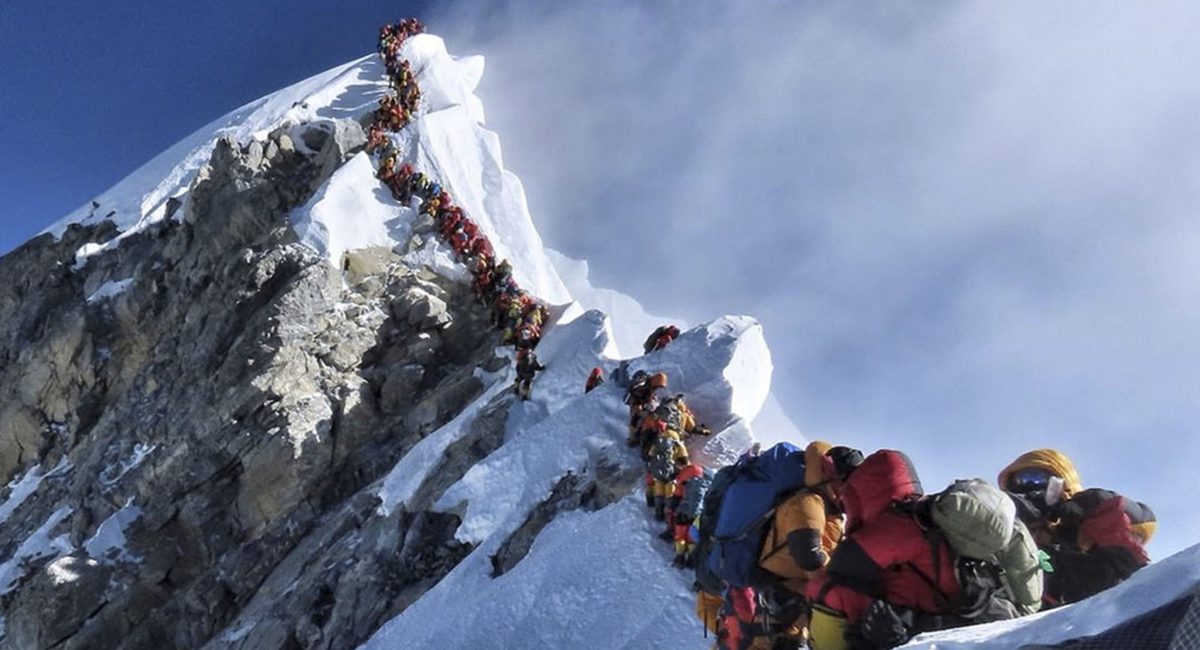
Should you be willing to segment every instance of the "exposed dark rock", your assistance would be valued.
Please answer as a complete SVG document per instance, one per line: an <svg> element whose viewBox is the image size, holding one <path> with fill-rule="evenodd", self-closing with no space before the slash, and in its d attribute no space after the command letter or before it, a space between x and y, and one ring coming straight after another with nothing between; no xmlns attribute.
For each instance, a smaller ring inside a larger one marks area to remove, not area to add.
<svg viewBox="0 0 1200 650"><path fill-rule="evenodd" d="M0 464L0 481L38 472L42 484L0 526L0 557L10 557L39 527L69 554L27 558L11 590L0 598L0 613L9 621L3 645L25 648L353 647L432 586L472 550L454 541L457 516L425 511L430 501L503 440L505 403L484 412L421 493L424 506L385 515L377 511L376 482L424 435L451 419L485 389L477 369L494 355L495 334L467 286L403 265L390 251L366 254L346 274L298 243L286 217L366 141L354 121L334 120L279 130L256 142L219 141L182 202L169 198L166 210L181 213L118 241L112 223L68 227L61 237L39 236L0 260ZM104 527L122 529L124 550L90 558L83 546ZM111 242L110 248L76 261L81 245ZM128 281L123 291L101 296L100 289ZM139 509L129 522L118 516L127 507Z"/></svg>

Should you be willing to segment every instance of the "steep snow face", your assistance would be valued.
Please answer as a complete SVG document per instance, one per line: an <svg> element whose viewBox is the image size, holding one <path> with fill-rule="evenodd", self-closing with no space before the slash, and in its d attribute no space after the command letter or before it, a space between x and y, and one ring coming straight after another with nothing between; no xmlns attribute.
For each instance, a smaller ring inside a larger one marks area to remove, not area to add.
<svg viewBox="0 0 1200 650"><path fill-rule="evenodd" d="M760 324L752 318L744 316L725 316L707 325L687 331L668 347L631 361L629 371L665 372L670 380L669 393L684 393L689 405L702 420L717 430L731 424L733 415L747 422L753 421L768 397L773 366Z"/></svg>
<svg viewBox="0 0 1200 650"><path fill-rule="evenodd" d="M438 180L492 243L499 258L508 258L513 262L514 276L520 285L546 301L557 304L569 302L571 297L546 254L543 244L530 216L523 188L518 178L504 168L498 135L483 127L483 107L473 91L482 74L483 62L479 56L459 61L448 54L442 39L429 35L419 35L406 42L401 56L410 60L422 93L422 116L401 133L397 144L414 167Z"/></svg>
<svg viewBox="0 0 1200 650"><path fill-rule="evenodd" d="M393 248L399 242L406 242L411 235L414 211L394 200L388 190L375 179L375 169L366 153L359 153L335 172L332 176L305 205L293 211L292 222L301 242L323 254L333 264L339 264L345 251L378 246Z"/></svg>
<svg viewBox="0 0 1200 650"><path fill-rule="evenodd" d="M250 103L217 119L160 154L96 198L97 208L90 203L80 207L44 231L59 236L71 223L92 224L107 220L112 221L125 236L166 217L168 198L183 198L195 174L209 159L215 142L224 137L232 137L242 142L265 133L286 122L299 123L323 119L357 117L371 110L387 88L383 65L376 56L371 55L332 69Z"/></svg>
<svg viewBox="0 0 1200 650"><path fill-rule="evenodd" d="M426 33L407 39L400 56L410 62L423 96L418 118L392 137L405 162L438 181L491 241L499 258L511 259L519 285L555 305L571 301L570 295L546 253L529 213L523 189L518 178L504 169L499 136L483 127L484 113L480 100L473 94L483 72L483 57L454 58L447 53L443 40ZM291 218L303 242L338 265L343 252L369 246L402 247L408 240L416 213L394 201L384 186L374 179L369 159L364 155L338 172L308 205L294 212Z"/></svg>
<svg viewBox="0 0 1200 650"><path fill-rule="evenodd" d="M621 315L612 324L613 341L619 357L624 358L636 357L643 353L643 344L648 335L661 325L671 323L682 329L687 329L687 324L679 319L657 316L648 313L643 306L630 296L614 290L596 287L590 282L588 262L571 258L556 251L547 249L547 254L574 299L587 309L595 309L611 315Z"/></svg>
<svg viewBox="0 0 1200 650"><path fill-rule="evenodd" d="M589 367L613 365L606 317L595 310L549 330L537 351L547 370L536 379L532 401L516 404L509 413L504 444L469 470L437 500L434 508L461 514L457 538L478 547L441 582L368 641L366 648L429 647L702 647L703 629L694 617L690 575L670 567L670 547L656 538L657 528L637 493L593 513L572 512L559 515L539 533L528 555L509 572L492 579L492 557L565 475L593 477L601 465L637 467L637 453L625 447L627 413L622 388L611 382L585 395L582 384ZM741 418L753 418L766 396L766 386L757 377L770 375L770 360L757 323L747 317L726 317L687 332L668 348L631 364L667 370L677 388L687 394L701 416L716 424L731 423L732 438L748 445L749 437ZM452 422L425 439L397 465L380 492L385 509L404 504L423 479L421 470L464 433L464 421ZM508 383L497 383L478 403L489 400Z"/></svg>
<svg viewBox="0 0 1200 650"><path fill-rule="evenodd" d="M648 334L660 325L672 323L684 330L689 326L680 318L651 315L632 297L610 289L595 287L590 280L588 262L574 259L550 249L547 253L574 299L585 309L596 309L612 316L612 339L617 352L609 356L629 358L641 355L643 344ZM746 447L754 439L767 446L786 441L799 445L806 444L807 439L785 413L775 394L770 394L752 422L753 434L747 433ZM725 443L732 443L733 439L727 439ZM725 457L720 453L715 457Z"/></svg>
<svg viewBox="0 0 1200 650"><path fill-rule="evenodd" d="M487 556L477 551L439 586L383 628L362 647L368 650L391 650L402 648L701 648L711 646L693 612L694 602L685 574L671 567L668 545L653 538L659 532L636 497L630 497L594 513L572 512L562 514L541 531L528 557L509 572L494 579L487 577L491 565Z"/></svg>

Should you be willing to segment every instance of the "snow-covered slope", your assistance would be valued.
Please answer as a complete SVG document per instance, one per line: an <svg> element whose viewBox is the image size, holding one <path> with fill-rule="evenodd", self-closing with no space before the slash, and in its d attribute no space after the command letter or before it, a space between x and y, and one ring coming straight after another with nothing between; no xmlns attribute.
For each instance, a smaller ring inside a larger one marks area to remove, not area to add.
<svg viewBox="0 0 1200 650"><path fill-rule="evenodd" d="M538 349L548 370L538 380L533 399L510 412L505 443L444 493L434 507L463 514L457 538L479 546L448 577L382 630L365 646L369 648L548 647L699 647L704 633L692 615L691 576L670 567L669 547L654 536L661 524L653 523L636 493L593 513L575 511L558 517L541 531L527 557L510 572L492 579L492 557L566 473L588 476L606 465L634 463L633 452L625 447L626 428L621 389L610 383L584 396L579 380L590 366L612 362L602 354L607 345L604 316L592 310L571 323L552 329ZM666 349L635 364L664 368L715 424L734 424L737 418L752 418L765 398L765 383L743 381L747 368L757 366L769 373L769 359L756 323L744 317L728 317L688 332ZM381 493L385 508L399 507L408 498L424 467L463 432L461 422L454 422L427 438L396 467Z"/></svg>
<svg viewBox="0 0 1200 650"><path fill-rule="evenodd" d="M184 196L195 174L209 159L215 142L226 136L242 142L257 137L285 122L298 123L327 119L356 117L370 111L387 87L383 66L373 54L337 67L250 103L210 123L157 156L96 198L97 208L87 203L43 231L58 235L71 223L92 224L106 220L111 221L127 236L165 217L168 198Z"/></svg>
<svg viewBox="0 0 1200 650"><path fill-rule="evenodd" d="M1099 634L1184 596L1200 592L1200 545L1196 545L1141 570L1124 583L1076 604L1014 620L922 635L904 647L931 650L1006 650L1032 644L1054 644ZM1171 648L1195 648L1192 644L1182 644Z"/></svg>

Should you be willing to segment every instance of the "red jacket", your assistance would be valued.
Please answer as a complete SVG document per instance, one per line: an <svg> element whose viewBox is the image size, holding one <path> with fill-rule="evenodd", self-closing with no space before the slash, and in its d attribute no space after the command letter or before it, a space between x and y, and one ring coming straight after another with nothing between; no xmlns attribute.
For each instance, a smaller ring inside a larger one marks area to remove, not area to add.
<svg viewBox="0 0 1200 650"><path fill-rule="evenodd" d="M604 383L604 378L600 368L595 368L589 375L585 385L585 393L589 392L598 386Z"/></svg>
<svg viewBox="0 0 1200 650"><path fill-rule="evenodd" d="M685 491L685 485L688 480L702 476L704 471L702 466L694 463L690 463L679 471L675 479L675 486L673 496L677 498L683 498Z"/></svg>
<svg viewBox="0 0 1200 650"><path fill-rule="evenodd" d="M1079 492L1051 510L1057 521L1050 529L1050 544L1042 549L1049 553L1054 572L1046 574L1045 600L1051 604L1076 602L1121 582L1150 562L1144 546L1154 533L1156 523L1153 511L1146 505L1109 490L1093 488Z"/></svg>
<svg viewBox="0 0 1200 650"><path fill-rule="evenodd" d="M825 578L810 582L808 593L810 598L844 614L851 625L862 617L872 600L881 599L891 604L933 613L944 613L959 591L951 551L944 541L934 548L915 518L894 508L894 504L922 496L923 489L910 461L902 452L883 449L870 456L850 475L843 487L843 503L848 519L848 537L834 550Z"/></svg>

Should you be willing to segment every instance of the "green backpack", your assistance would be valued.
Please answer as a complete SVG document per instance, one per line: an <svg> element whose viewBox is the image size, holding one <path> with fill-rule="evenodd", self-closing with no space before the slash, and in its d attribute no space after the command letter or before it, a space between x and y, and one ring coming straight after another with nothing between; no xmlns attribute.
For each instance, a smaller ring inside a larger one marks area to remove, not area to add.
<svg viewBox="0 0 1200 650"><path fill-rule="evenodd" d="M1021 616L1038 611L1042 600L1043 580L1039 551L1028 528L1017 518L1015 506L1007 494L980 479L957 480L944 491L930 497L929 511L930 517L951 548L962 557L995 567L999 573L1000 588L997 596L1012 603Z"/></svg>

